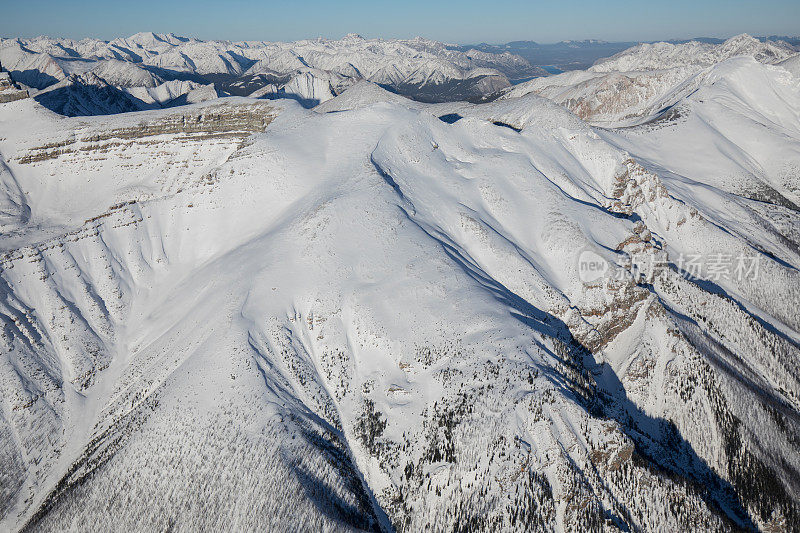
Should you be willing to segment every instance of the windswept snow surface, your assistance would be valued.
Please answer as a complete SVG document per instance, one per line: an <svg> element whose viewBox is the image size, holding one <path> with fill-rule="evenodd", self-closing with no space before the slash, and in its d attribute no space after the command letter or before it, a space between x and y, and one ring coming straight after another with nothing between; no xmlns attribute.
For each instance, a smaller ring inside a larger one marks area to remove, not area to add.
<svg viewBox="0 0 800 533"><path fill-rule="evenodd" d="M777 65L785 69L795 76L795 77L800 78L800 53L789 58L777 63Z"/></svg>
<svg viewBox="0 0 800 533"><path fill-rule="evenodd" d="M565 108L533 94L486 104L413 102L362 81L311 112L292 99L223 98L175 108L66 119L30 98L0 105L1 208L0 335L0 529L16 531L199 530L455 530L792 531L800 522L800 321L800 242L797 198L800 157L800 98L787 71L738 58L718 65L694 94L681 100L682 119L617 130L593 129ZM708 268L712 254L756 258L757 276L721 278ZM180 37L141 37L150 49L169 51ZM692 273L679 257L700 253L709 261ZM650 274L627 263L632 256L660 266ZM586 279L585 254L605 269ZM118 54L132 53L135 43L119 41Z"/></svg>

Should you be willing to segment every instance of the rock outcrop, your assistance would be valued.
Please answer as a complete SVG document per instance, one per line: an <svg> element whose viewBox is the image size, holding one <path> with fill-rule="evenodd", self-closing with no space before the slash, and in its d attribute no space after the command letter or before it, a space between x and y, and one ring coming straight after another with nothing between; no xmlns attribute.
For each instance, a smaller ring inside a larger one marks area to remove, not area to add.
<svg viewBox="0 0 800 533"><path fill-rule="evenodd" d="M0 104L14 101L26 98L29 96L28 91L19 87L11 78L10 74L2 70L2 65L0 65Z"/></svg>

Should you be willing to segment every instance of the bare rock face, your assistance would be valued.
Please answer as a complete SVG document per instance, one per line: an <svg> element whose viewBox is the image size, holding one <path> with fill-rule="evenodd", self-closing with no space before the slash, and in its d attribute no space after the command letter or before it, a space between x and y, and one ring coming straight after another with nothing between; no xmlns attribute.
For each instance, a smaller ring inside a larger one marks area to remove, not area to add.
<svg viewBox="0 0 800 533"><path fill-rule="evenodd" d="M26 98L29 96L27 90L21 88L16 84L12 80L9 73L2 70L2 65L0 65L0 104L14 101Z"/></svg>

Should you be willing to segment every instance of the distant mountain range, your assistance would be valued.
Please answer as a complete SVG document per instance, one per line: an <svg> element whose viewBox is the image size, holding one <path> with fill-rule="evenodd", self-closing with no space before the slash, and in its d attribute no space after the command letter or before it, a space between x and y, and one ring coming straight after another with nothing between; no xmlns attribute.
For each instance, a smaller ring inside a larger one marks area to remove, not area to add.
<svg viewBox="0 0 800 533"><path fill-rule="evenodd" d="M522 57L535 66L546 67L553 67L559 71L586 69L599 59L611 56L624 50L642 43L642 41L625 41L613 42L591 39L585 40L572 40L545 44L532 41L514 41L503 44L492 44L460 45L455 48L461 50L477 49L489 53L498 53L507 52ZM698 38L665 41L676 44L687 43L693 41L710 44L722 44L726 39L703 37ZM800 46L800 37L769 36L755 38L761 41L784 41L794 46Z"/></svg>
<svg viewBox="0 0 800 533"><path fill-rule="evenodd" d="M117 99L126 101L122 107L154 108L169 103L143 94L140 88L151 89L171 82L173 86L155 92L174 99L183 95L174 92L177 83L187 91L202 85L214 84L216 93L246 96L258 91L261 97L289 96L309 107L331 98L356 81L367 80L399 93L426 101L464 100L479 101L488 99L510 84L508 80L545 75L546 71L507 51L492 53L475 49L457 50L442 43L420 38L402 40L366 39L353 33L339 40L314 39L289 43L206 41L169 34L141 33L132 36L105 41L94 39L73 40L42 37L31 39L0 39L0 62L14 80L37 90L36 97L46 104L55 103L57 112L90 112L87 108L70 104L71 94L95 91L102 85L105 97L111 94L104 84L126 93ZM116 104L97 109L97 114L106 114ZM59 91L56 97L43 95L50 91Z"/></svg>
<svg viewBox="0 0 800 533"><path fill-rule="evenodd" d="M531 41L516 41L501 45L451 45L418 37L410 40L386 39L367 39L352 33L337 41L322 38L285 43L257 41L207 41L174 35L146 32L107 41L92 39L75 40L40 37L29 39L0 39L0 64L9 74L11 80L51 110L69 116L94 115L163 108L227 96L252 96L265 99L292 98L309 108L331 99L359 81L368 81L403 96L429 103L456 101L485 102L498 97L511 86L564 71L586 69L595 62L634 47L638 43L589 40L542 44ZM702 39L691 42L710 45L715 39Z"/></svg>

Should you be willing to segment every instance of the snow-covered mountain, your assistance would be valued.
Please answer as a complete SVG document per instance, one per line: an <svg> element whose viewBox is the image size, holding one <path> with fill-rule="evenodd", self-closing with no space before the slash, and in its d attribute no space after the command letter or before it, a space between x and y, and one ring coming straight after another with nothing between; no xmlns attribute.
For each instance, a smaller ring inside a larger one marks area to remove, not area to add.
<svg viewBox="0 0 800 533"><path fill-rule="evenodd" d="M598 60L589 70L596 72L621 72L655 70L660 70L691 65L706 67L736 56L751 56L759 62L770 64L776 63L798 53L792 46L781 41L762 41L746 34L742 34L731 38L720 44L712 44L694 41L678 44L664 42L640 44L608 58Z"/></svg>
<svg viewBox="0 0 800 533"><path fill-rule="evenodd" d="M352 78L331 72L317 69L304 68L300 70L285 83L277 84L269 84L254 91L248 96L256 98L291 98L300 102L306 107L313 107L321 103L332 99L350 85L354 83Z"/></svg>
<svg viewBox="0 0 800 533"><path fill-rule="evenodd" d="M157 104L165 106L176 99L198 90L205 92L213 93L212 98L218 98L217 90L207 91L210 89L214 89L213 84L209 85L205 85L190 81L174 80L165 82L153 87L128 87L123 90L139 100L147 104Z"/></svg>
<svg viewBox="0 0 800 533"><path fill-rule="evenodd" d="M787 69L740 56L703 66L689 62L658 71L672 107L635 128L594 128L560 105L532 93L482 104L413 102L380 86L388 79L437 83L487 65L459 65L455 72L426 54L449 58L450 49L428 41L314 40L285 45L230 43L208 56L209 43L167 35L141 34L112 42L33 39L23 48L75 68L36 96L0 105L0 529L13 531L210 530L728 531L733 530L793 531L800 522L800 180L800 83ZM291 99L218 98L187 75L227 68L244 86L291 70L291 76L255 95L283 94ZM113 86L93 68L121 63L142 67L159 78L140 86ZM389 54L432 64L406 72L354 59ZM551 78L571 88L599 71ZM118 102L155 109L100 116L64 117L123 111ZM159 109L197 91L199 103ZM295 100L325 101L310 111ZM161 76L186 67L184 79Z"/></svg>
<svg viewBox="0 0 800 533"><path fill-rule="evenodd" d="M103 115L143 110L149 107L125 91L112 86L103 79L92 72L87 72L83 74L72 74L65 79L44 89L36 94L35 99L49 109L65 116Z"/></svg>
<svg viewBox="0 0 800 533"><path fill-rule="evenodd" d="M750 57L762 64L789 64L798 53L790 46L781 42L763 42L746 35L739 35L719 44L692 42L682 44L660 43L638 45L607 59L601 60L587 70L567 72L556 76L535 79L509 89L504 97L514 98L531 93L541 95L565 106L583 119L596 124L614 126L635 124L647 120L666 110L705 83L717 64L736 57Z"/></svg>
<svg viewBox="0 0 800 533"><path fill-rule="evenodd" d="M264 95L289 96L308 105L314 105L334 96L358 80L365 79L427 102L458 99L485 100L509 86L508 79L547 74L543 70L510 53L489 53L473 49L461 50L456 47L425 39L399 40L365 39L357 35L349 35L340 40L315 39L289 43L204 41L167 34L140 33L130 37L104 41L93 39L76 40L41 37L30 39L0 39L0 59L16 81L41 90L74 76L90 74L119 89L153 88L169 82L215 83L217 90L245 96L258 90ZM332 81L330 92L325 86ZM125 108L123 100L117 106Z"/></svg>

